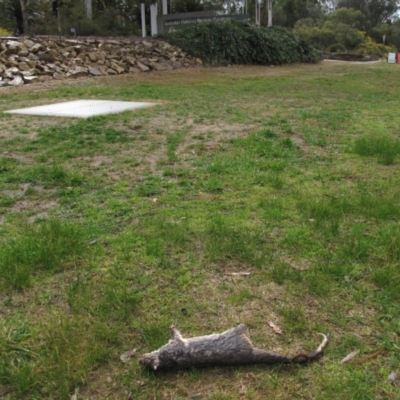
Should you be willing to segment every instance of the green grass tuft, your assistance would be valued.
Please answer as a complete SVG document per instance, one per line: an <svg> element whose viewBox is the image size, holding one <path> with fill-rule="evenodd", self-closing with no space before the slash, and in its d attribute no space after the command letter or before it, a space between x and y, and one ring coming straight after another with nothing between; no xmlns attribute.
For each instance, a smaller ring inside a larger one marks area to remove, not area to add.
<svg viewBox="0 0 400 400"><path fill-rule="evenodd" d="M387 135L379 135L369 136L365 135L357 139L354 144L354 152L362 156L377 156L377 160L379 164L387 165L391 165L395 163L396 158L400 152L400 141Z"/></svg>
<svg viewBox="0 0 400 400"><path fill-rule="evenodd" d="M12 238L3 240L0 250L0 274L3 288L9 286L16 289L20 289L31 285L32 278L42 271L57 272L76 266L80 263L81 257L86 251L88 247L90 238L88 234L88 230L76 223L54 219L49 219L34 225L27 225Z"/></svg>

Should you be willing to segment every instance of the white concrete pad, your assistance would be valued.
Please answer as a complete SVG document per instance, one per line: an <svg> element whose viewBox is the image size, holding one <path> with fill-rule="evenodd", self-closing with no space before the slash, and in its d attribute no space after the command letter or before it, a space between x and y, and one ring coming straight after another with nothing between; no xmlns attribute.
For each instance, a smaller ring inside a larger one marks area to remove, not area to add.
<svg viewBox="0 0 400 400"><path fill-rule="evenodd" d="M94 116L103 115L122 112L126 110L132 110L156 105L158 103L136 102L119 101L97 100L77 100L74 101L34 107L5 111L8 113L24 114L33 115L48 116L71 117L86 118Z"/></svg>

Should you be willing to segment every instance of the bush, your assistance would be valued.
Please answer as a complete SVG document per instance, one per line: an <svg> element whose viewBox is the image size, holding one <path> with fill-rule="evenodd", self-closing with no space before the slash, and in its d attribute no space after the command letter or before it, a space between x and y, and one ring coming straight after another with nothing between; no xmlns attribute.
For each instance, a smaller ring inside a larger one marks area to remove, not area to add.
<svg viewBox="0 0 400 400"><path fill-rule="evenodd" d="M276 65L295 63L315 63L321 60L321 53L294 34L282 28L263 28L247 22L228 21L230 22L208 23L197 24L191 27L162 35L168 42L179 47L191 55L201 59L204 63L214 65L245 64Z"/></svg>
<svg viewBox="0 0 400 400"><path fill-rule="evenodd" d="M324 50L333 43L336 43L335 35L334 31L330 29L322 28L315 26L310 26L300 25L295 28L295 32L300 38L304 40L311 45L317 48L317 49Z"/></svg>
<svg viewBox="0 0 400 400"><path fill-rule="evenodd" d="M0 36L3 35L9 35L12 33L8 31L0 26Z"/></svg>
<svg viewBox="0 0 400 400"><path fill-rule="evenodd" d="M336 43L329 46L328 45L327 51L330 52L344 52L346 50L344 46L343 45L339 43Z"/></svg>
<svg viewBox="0 0 400 400"><path fill-rule="evenodd" d="M385 58L389 52L397 52L396 48L392 46L385 46L385 45L374 42L371 38L365 35L364 34L364 39L362 43L358 46L357 51L358 54L372 55Z"/></svg>

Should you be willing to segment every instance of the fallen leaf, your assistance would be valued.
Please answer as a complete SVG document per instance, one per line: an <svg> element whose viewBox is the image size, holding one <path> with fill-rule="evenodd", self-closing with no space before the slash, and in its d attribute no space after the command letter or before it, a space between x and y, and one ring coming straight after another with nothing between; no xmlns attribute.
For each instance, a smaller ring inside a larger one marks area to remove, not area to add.
<svg viewBox="0 0 400 400"><path fill-rule="evenodd" d="M135 349L128 351L124 353L120 356L120 360L124 363L127 363L132 356L135 355L137 350Z"/></svg>
<svg viewBox="0 0 400 400"><path fill-rule="evenodd" d="M276 334L281 334L283 333L280 327L272 322L270 321L269 320L268 324L273 330Z"/></svg>
<svg viewBox="0 0 400 400"><path fill-rule="evenodd" d="M229 273L225 273L225 275L232 276L248 276L252 273L248 272L231 272Z"/></svg>
<svg viewBox="0 0 400 400"><path fill-rule="evenodd" d="M154 203L155 203L159 200L157 198L153 198L152 201Z"/></svg>
<svg viewBox="0 0 400 400"><path fill-rule="evenodd" d="M349 362L350 361L356 356L359 354L360 350L358 349L354 351L349 354L344 358L340 361L340 364L344 364Z"/></svg>
<svg viewBox="0 0 400 400"><path fill-rule="evenodd" d="M393 385L397 385L398 381L397 383L398 374L397 371L392 371L389 376L388 379L388 383Z"/></svg>
<svg viewBox="0 0 400 400"><path fill-rule="evenodd" d="M376 352L361 358L356 361L355 362L355 363L360 364L373 359L377 358L383 351L383 349L381 349L377 351Z"/></svg>

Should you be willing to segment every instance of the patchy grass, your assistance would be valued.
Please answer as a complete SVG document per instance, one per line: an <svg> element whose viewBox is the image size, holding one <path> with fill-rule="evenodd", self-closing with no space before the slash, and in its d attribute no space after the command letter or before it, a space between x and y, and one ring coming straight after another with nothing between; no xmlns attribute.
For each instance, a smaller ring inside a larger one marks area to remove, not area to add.
<svg viewBox="0 0 400 400"><path fill-rule="evenodd" d="M400 338L400 230L399 117L400 92L392 83L399 79L400 72L394 65L341 65L324 63L316 66L215 68L167 72L69 82L1 90L0 111L78 98L159 101L159 107L84 120L0 114L0 395L7 399L70 399L73 394L92 399L204 398L211 399L319 398L398 399L398 390L386 382L390 372L398 369ZM135 347L138 355L155 349L168 341L168 326L173 323L188 337L224 330L241 322L248 324L255 346L290 355L314 349L319 339L315 332L328 332L332 339L323 359L307 368L294 366L270 368L257 366L183 371L158 375L139 369L136 355L124 365L118 356ZM340 365L338 361L357 348L365 356L383 348L382 356L361 364ZM285 333L278 336L267 325L268 320L277 323ZM250 276L231 276L227 272L250 271Z"/></svg>

